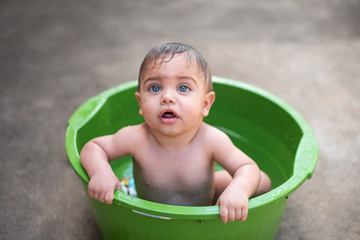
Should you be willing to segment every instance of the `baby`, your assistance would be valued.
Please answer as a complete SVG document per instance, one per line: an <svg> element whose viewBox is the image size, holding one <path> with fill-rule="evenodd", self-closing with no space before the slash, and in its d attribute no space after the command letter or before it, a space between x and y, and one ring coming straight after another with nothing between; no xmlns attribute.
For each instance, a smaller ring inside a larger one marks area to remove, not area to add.
<svg viewBox="0 0 360 240"><path fill-rule="evenodd" d="M133 156L133 167L137 193L140 198L159 203L188 206L205 206L213 204L220 205L220 217L224 223L236 220L245 221L248 213L248 203L250 197L262 194L271 189L271 182L268 176L260 171L256 163L234 145L225 133L203 122L203 118L207 116L215 99L215 94L212 89L211 74L207 63L198 51L190 46L177 43L166 43L153 48L146 56L141 66L138 81L138 89L135 94L140 107L139 114L143 116L145 122L139 125L124 127L113 135L104 136L93 139L84 146L80 154L81 162L89 177L88 192L90 197L108 204L112 203L114 196L114 189L120 190L120 182L109 165L109 161L128 155ZM214 172L215 161L226 170Z"/></svg>

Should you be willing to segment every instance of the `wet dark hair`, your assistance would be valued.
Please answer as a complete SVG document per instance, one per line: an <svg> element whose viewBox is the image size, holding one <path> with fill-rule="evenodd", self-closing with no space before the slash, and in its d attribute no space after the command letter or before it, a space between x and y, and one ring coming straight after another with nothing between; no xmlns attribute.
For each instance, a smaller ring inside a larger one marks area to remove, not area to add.
<svg viewBox="0 0 360 240"><path fill-rule="evenodd" d="M171 61L173 57L177 54L185 54L188 63L190 63L194 60L203 74L204 74L205 82L206 86L208 86L208 91L212 91L213 89L211 76L211 72L207 62L202 56L199 51L192 47L188 45L179 43L164 43L153 48L148 52L143 61L140 68L138 80L138 86L137 91L140 92L140 80L142 75L146 69L150 65L148 64L153 64L155 68L156 60L161 59L160 63L167 62Z"/></svg>

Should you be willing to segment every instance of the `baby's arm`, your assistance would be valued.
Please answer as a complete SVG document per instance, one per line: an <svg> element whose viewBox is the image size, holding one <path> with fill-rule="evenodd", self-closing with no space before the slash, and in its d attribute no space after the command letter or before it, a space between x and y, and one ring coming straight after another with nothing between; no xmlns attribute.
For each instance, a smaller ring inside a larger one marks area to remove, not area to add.
<svg viewBox="0 0 360 240"><path fill-rule="evenodd" d="M214 151L213 154L214 159L226 170L230 173L233 179L218 199L217 205L220 205L220 215L223 222L238 220L245 221L247 217L248 211L249 199L256 191L260 182L260 171L256 163L234 145L226 134L218 130L217 129L216 136L216 142L213 146Z"/></svg>
<svg viewBox="0 0 360 240"><path fill-rule="evenodd" d="M129 154L128 146L129 140L127 137L131 131L130 127L120 129L117 133L113 135L104 136L92 139L84 146L81 152L80 157L81 162L90 179L88 186L88 193L90 197L105 203L110 204L112 203L114 196L114 189L120 190L120 183L114 172L112 170L109 161Z"/></svg>

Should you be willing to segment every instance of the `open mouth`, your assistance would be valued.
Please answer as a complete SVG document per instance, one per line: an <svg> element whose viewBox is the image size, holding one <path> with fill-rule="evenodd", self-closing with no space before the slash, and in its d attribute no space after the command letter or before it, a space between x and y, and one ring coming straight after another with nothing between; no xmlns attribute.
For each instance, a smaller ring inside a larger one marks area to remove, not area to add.
<svg viewBox="0 0 360 240"><path fill-rule="evenodd" d="M164 113L163 113L161 117L167 119L176 118L177 116L172 112L166 112Z"/></svg>
<svg viewBox="0 0 360 240"><path fill-rule="evenodd" d="M167 118L176 118L176 115L172 112L164 112L164 114L160 117Z"/></svg>
<svg viewBox="0 0 360 240"><path fill-rule="evenodd" d="M177 121L178 117L177 113L174 111L170 109L166 109L161 113L160 118L163 123L175 123Z"/></svg>

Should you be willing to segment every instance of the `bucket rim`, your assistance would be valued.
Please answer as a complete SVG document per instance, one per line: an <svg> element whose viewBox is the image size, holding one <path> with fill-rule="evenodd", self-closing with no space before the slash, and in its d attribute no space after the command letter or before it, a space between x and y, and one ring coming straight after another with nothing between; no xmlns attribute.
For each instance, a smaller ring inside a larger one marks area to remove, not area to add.
<svg viewBox="0 0 360 240"><path fill-rule="evenodd" d="M311 178L317 164L318 158L318 144L310 127L304 118L294 108L278 97L258 87L242 82L222 77L212 76L213 83L242 89L265 98L280 107L290 115L302 130L303 134L296 152L293 175L289 179L279 186L264 194L249 200L249 214L272 202L278 201L280 199L286 197L302 185L306 180ZM76 139L79 129L89 121L98 111L104 105L108 98L122 91L137 87L137 80L118 85L103 92L96 96L89 99L80 106L72 115L69 119L65 139L65 145L68 158L75 172L84 183L88 183L89 179L80 162L80 156L76 146ZM153 202L133 197L121 192L115 190L114 200L113 204L123 206L132 209L133 212L157 218L166 219L199 219L199 220L219 218L219 206L199 206L195 207L183 206L176 206Z"/></svg>

